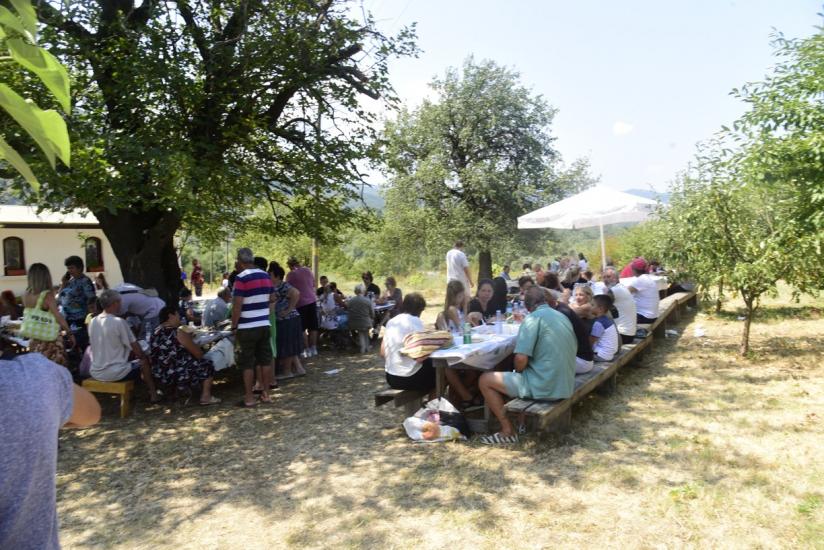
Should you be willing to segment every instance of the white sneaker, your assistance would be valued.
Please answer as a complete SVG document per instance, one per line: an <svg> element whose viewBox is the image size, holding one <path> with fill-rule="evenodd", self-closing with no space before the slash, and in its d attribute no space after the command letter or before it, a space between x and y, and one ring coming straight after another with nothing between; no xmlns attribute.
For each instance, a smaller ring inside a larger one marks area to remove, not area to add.
<svg viewBox="0 0 824 550"><path fill-rule="evenodd" d="M313 357L318 355L318 352L316 347L313 347L309 349L311 354L310 357Z"/></svg>

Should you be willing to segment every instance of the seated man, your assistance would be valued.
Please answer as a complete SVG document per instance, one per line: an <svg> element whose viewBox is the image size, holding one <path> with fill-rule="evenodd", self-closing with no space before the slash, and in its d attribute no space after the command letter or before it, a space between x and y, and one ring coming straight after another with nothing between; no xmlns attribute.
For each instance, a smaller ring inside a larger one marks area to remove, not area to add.
<svg viewBox="0 0 824 550"><path fill-rule="evenodd" d="M505 411L503 396L548 400L563 399L570 397L574 391L576 340L571 323L559 312L547 306L544 292L539 288L530 288L525 295L526 306L530 313L520 327L514 354L514 372L485 372L480 379L480 388L486 402L501 424L501 432L481 438L482 443L493 445L517 443L518 437Z"/></svg>
<svg viewBox="0 0 824 550"><path fill-rule="evenodd" d="M594 360L603 362L610 361L614 358L620 347L620 340L616 325L609 312L612 306L612 298L608 295L602 294L593 297L593 311L596 316L592 325L590 340L595 355Z"/></svg>
<svg viewBox="0 0 824 550"><path fill-rule="evenodd" d="M121 306L121 298L118 292L112 289L103 291L98 299L103 311L91 320L88 331L92 353L91 377L97 380L110 382L137 379L141 373L149 391L150 400L153 404L159 401L152 376L149 360L138 344L126 320L116 316ZM141 362L139 367L128 360L131 352Z"/></svg>
<svg viewBox="0 0 824 550"><path fill-rule="evenodd" d="M223 321L227 320L229 311L228 306L232 299L232 291L227 288L223 288L217 293L217 297L207 303L204 309L202 320L202 326L207 327L213 327Z"/></svg>
<svg viewBox="0 0 824 550"><path fill-rule="evenodd" d="M647 273L648 264L644 258L639 257L635 259L630 263L634 277L633 281L628 285L628 289L632 294L635 301L637 313L636 314L637 323L650 324L654 322L658 316L659 302L659 294L657 282L657 277Z"/></svg>
<svg viewBox="0 0 824 550"><path fill-rule="evenodd" d="M354 290L355 296L349 299L346 306L348 314L349 329L356 332L358 340L360 353L363 354L370 351L370 343L369 332L373 325L375 313L373 302L364 296L366 288L364 285L357 285Z"/></svg>
<svg viewBox="0 0 824 550"><path fill-rule="evenodd" d="M585 324L583 320L566 304L560 302L560 294L556 291L549 291L545 293L548 305L552 308L565 315L572 325L577 344L576 357L576 374L581 374L589 372L594 366L593 362L594 356L590 342L590 330Z"/></svg>
<svg viewBox="0 0 824 550"><path fill-rule="evenodd" d="M617 271L612 267L608 267L602 272L603 290L595 294L606 294L611 293L613 300L613 317L623 344L632 343L635 337L637 320L636 315L636 307L635 302L629 290L620 283Z"/></svg>

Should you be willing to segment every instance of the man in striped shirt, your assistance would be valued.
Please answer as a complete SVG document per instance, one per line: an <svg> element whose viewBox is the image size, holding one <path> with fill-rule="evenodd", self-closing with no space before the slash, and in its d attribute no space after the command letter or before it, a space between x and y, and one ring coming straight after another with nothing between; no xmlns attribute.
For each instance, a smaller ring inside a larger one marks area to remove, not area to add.
<svg viewBox="0 0 824 550"><path fill-rule="evenodd" d="M270 328L269 313L275 302L274 288L269 275L255 266L253 252L247 248L240 248L236 256L241 270L235 280L233 288L233 302L231 328L235 335L236 364L243 372L245 399L236 405L244 407L254 407L256 403L253 392L253 386L255 379L255 368L258 367L260 374L259 384L262 389L260 400L264 402L271 402L268 392L273 379L272 362L273 357L270 345Z"/></svg>

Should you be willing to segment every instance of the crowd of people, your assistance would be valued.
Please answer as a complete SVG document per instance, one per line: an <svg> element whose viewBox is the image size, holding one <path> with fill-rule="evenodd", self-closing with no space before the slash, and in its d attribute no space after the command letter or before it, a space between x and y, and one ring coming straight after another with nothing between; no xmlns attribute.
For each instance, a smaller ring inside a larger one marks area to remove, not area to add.
<svg viewBox="0 0 824 550"><path fill-rule="evenodd" d="M456 333L468 326L499 322L511 316L520 321L523 309L528 313L519 328L514 354L497 365L493 371L478 376L478 371L447 369L446 376L451 397L463 411L486 402L500 422L501 432L482 438L483 443L508 444L517 440L518 435L504 411L504 398L564 399L572 394L575 374L585 374L594 368L595 363L612 361L622 344L631 342L638 333L637 325L653 323L658 315L659 296L658 281L654 273L659 266L640 257L635 258L619 273L614 266L608 265L596 280L583 253L579 253L576 261L569 257L554 258L546 271L538 263L525 263L518 279L518 291L510 295L508 282L513 280L510 265L505 265L498 278L479 280L474 296L470 296L473 284L462 242L458 241L446 255L447 277L445 304L435 321L435 328ZM419 317L426 305L422 296L412 292L404 298L399 315L387 323L381 351L384 358L387 383L393 388L432 391L435 386L435 371L427 356L412 360L400 353L407 335L424 329ZM628 277L624 284L619 279Z"/></svg>

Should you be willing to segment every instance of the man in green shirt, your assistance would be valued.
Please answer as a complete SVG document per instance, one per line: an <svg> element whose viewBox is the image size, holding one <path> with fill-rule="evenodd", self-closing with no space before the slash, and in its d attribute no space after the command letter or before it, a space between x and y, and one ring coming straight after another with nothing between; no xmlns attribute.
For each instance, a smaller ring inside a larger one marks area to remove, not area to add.
<svg viewBox="0 0 824 550"><path fill-rule="evenodd" d="M480 438L483 443L495 445L516 443L518 439L511 421L507 418L503 396L545 400L564 399L570 397L574 390L575 362L577 343L572 325L564 315L548 307L543 290L537 286L526 290L525 305L530 313L521 325L514 353L514 372L487 372L480 377L479 386L487 404L501 424L501 431L493 435Z"/></svg>

